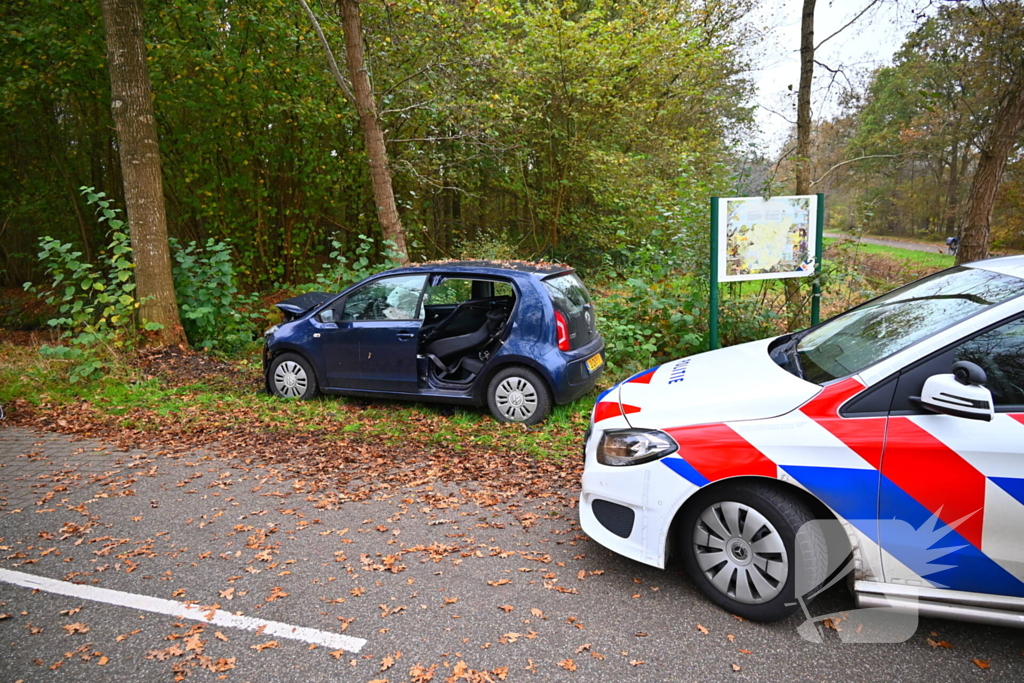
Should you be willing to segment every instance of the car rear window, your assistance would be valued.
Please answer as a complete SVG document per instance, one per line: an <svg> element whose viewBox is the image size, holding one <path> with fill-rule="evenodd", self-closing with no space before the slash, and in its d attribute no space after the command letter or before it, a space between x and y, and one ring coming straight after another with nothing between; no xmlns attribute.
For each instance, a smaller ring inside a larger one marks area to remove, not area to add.
<svg viewBox="0 0 1024 683"><path fill-rule="evenodd" d="M575 314L581 312L590 302L589 293L580 278L574 273L569 273L543 280L544 285L557 308L566 314Z"/></svg>

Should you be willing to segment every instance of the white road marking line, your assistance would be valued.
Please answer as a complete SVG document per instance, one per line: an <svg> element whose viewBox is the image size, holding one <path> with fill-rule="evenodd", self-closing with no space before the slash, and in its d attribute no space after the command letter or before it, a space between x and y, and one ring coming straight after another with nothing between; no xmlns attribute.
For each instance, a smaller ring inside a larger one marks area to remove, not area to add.
<svg viewBox="0 0 1024 683"><path fill-rule="evenodd" d="M23 587L71 597L124 607L227 627L256 631L262 628L262 634L303 641L336 650L340 649L357 654L367 642L363 639L272 621L237 615L222 610L185 604L180 602L96 587L71 583L0 568L0 581Z"/></svg>

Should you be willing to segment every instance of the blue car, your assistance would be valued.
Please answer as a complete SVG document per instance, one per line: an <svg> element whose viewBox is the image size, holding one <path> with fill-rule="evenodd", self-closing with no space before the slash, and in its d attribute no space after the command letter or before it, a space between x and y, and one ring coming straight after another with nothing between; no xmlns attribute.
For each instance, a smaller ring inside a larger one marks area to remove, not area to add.
<svg viewBox="0 0 1024 683"><path fill-rule="evenodd" d="M285 321L266 330L263 363L267 391L282 398L309 399L320 393L488 406L498 421L535 424L547 417L553 403L567 404L592 389L604 369L603 346L588 291L572 268L562 265L506 261L456 261L413 265L379 273L339 293L312 292L277 303Z"/></svg>

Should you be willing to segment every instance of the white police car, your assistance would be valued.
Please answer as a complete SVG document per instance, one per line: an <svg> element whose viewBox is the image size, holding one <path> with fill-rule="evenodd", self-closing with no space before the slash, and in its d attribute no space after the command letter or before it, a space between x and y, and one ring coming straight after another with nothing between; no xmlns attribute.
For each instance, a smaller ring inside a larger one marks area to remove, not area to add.
<svg viewBox="0 0 1024 683"><path fill-rule="evenodd" d="M582 527L594 540L629 558L663 568L669 554L678 554L696 583L717 603L735 614L757 620L777 620L795 611L804 591L794 587L820 585L844 557L850 559L858 603L863 606L889 605L904 599L916 603L921 614L1024 627L1024 256L992 259L946 270L884 295L805 331L709 352L662 365L620 383L597 399L587 440L580 509ZM807 521L833 519L847 532L840 547Z"/></svg>

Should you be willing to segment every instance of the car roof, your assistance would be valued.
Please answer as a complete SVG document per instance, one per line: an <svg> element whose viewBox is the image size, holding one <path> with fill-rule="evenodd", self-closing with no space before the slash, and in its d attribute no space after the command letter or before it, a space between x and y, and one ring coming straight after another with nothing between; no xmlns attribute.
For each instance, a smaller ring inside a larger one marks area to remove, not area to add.
<svg viewBox="0 0 1024 683"><path fill-rule="evenodd" d="M1024 255L1015 255L992 258L967 264L968 267L987 270L1024 279Z"/></svg>
<svg viewBox="0 0 1024 683"><path fill-rule="evenodd" d="M451 273L456 274L471 274L492 275L507 274L511 272L531 274L543 278L553 275L575 272L569 265L544 262L534 262L514 260L447 260L419 263L412 263L387 272L413 272L418 271Z"/></svg>

